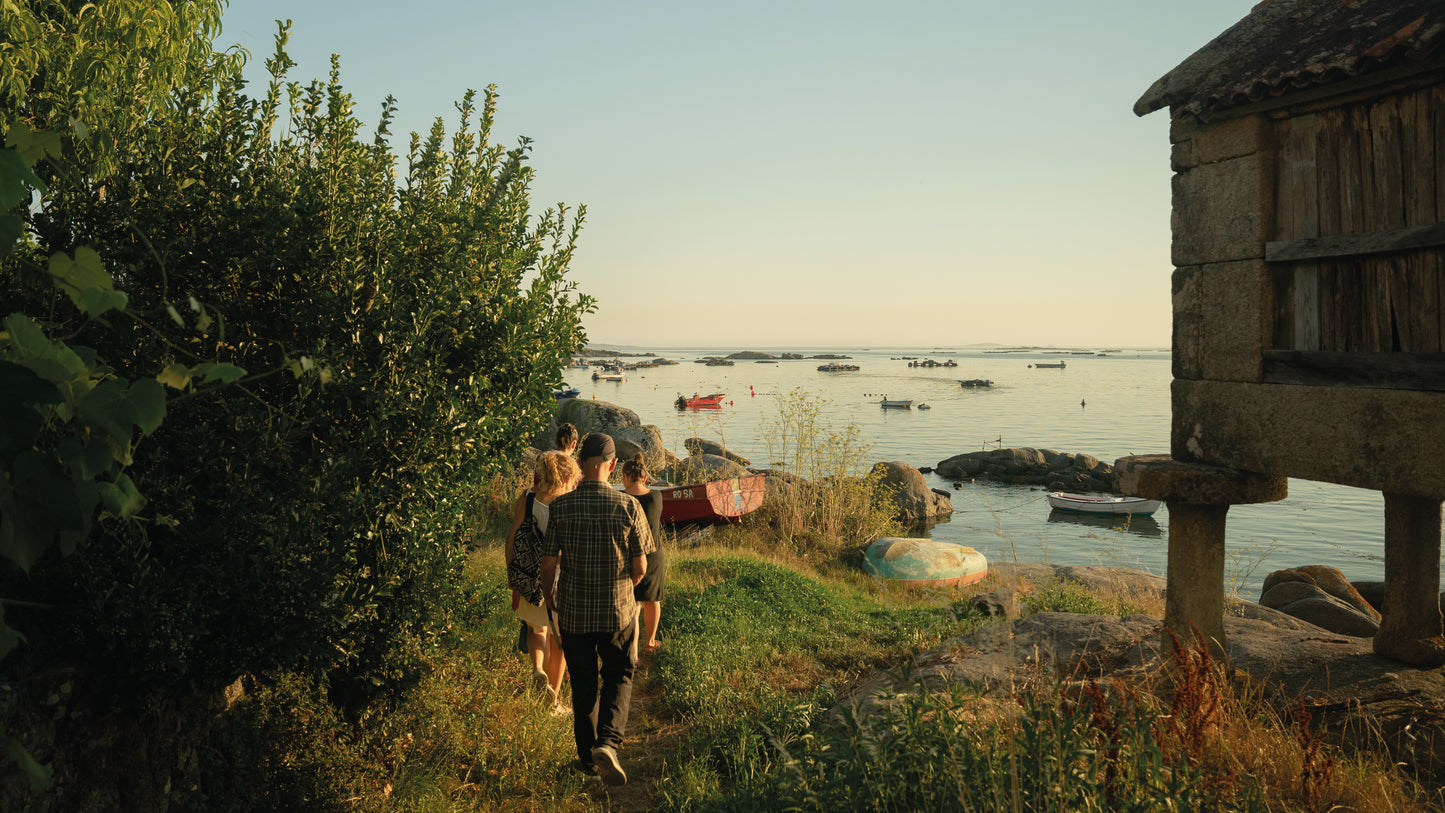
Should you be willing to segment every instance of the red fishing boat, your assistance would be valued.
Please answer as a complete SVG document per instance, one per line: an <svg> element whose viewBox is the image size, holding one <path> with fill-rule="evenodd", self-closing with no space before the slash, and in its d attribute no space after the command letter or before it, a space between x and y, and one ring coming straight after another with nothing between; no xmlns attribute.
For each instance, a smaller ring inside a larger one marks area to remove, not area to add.
<svg viewBox="0 0 1445 813"><path fill-rule="evenodd" d="M737 521L743 515L757 509L762 503L765 492L765 474L755 474L703 483L654 489L663 497L661 520L665 523L679 523L692 522L715 523Z"/></svg>
<svg viewBox="0 0 1445 813"><path fill-rule="evenodd" d="M707 408L720 407L722 400L726 397L724 393L714 393L706 395L695 394L691 397L687 397L680 394L674 403L678 409L697 408Z"/></svg>

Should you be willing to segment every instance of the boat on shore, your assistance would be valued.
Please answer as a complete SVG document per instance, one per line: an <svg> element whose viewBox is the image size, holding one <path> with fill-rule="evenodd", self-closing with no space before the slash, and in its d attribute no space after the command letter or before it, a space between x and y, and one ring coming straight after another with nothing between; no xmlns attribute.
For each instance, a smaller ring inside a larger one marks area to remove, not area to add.
<svg viewBox="0 0 1445 813"><path fill-rule="evenodd" d="M690 397L679 394L674 403L678 409L720 407L722 400L726 397L724 393L717 392L706 395L695 394Z"/></svg>
<svg viewBox="0 0 1445 813"><path fill-rule="evenodd" d="M688 485L672 486L654 489L662 495L661 522L671 524L695 522L712 524L738 521L740 517L757 509L764 502L766 474L754 474Z"/></svg>
<svg viewBox="0 0 1445 813"><path fill-rule="evenodd" d="M1156 512L1163 504L1159 501L1136 497L1091 495L1060 492L1051 492L1046 499L1053 509L1078 513L1097 514L1127 514L1141 516L1149 516Z"/></svg>
<svg viewBox="0 0 1445 813"><path fill-rule="evenodd" d="M930 587L945 587L977 583L987 577L989 572L987 558L974 548L922 538L883 537L871 544L864 554L863 570L875 577L911 586Z"/></svg>

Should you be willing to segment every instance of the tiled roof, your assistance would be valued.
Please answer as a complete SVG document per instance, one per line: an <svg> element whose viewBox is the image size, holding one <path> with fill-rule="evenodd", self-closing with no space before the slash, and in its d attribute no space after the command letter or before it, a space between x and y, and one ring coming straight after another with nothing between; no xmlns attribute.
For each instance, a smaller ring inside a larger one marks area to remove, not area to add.
<svg viewBox="0 0 1445 813"><path fill-rule="evenodd" d="M1166 106L1203 114L1308 87L1445 55L1445 3L1440 0L1263 0L1245 17L1154 83L1133 107L1140 117Z"/></svg>

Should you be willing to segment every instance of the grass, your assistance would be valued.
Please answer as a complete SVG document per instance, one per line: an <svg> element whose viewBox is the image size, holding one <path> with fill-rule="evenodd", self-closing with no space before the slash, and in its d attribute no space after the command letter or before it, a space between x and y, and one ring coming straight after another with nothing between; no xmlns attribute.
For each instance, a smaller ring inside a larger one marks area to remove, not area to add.
<svg viewBox="0 0 1445 813"><path fill-rule="evenodd" d="M550 716L527 688L494 548L479 553L473 573L478 605L422 678L400 697L348 717L327 701L325 683L287 674L257 685L212 744L228 761L209 790L211 809L395 811L768 810L1427 810L1408 778L1372 755L1346 754L1324 744L1305 721L1281 716L1256 698L1238 697L1200 650L1181 650L1181 691L1159 696L1133 684L1066 684L1015 695L959 684L927 687L909 682L911 657L984 622L963 612L958 594L890 588L829 561L815 564L741 546L755 534L716 533L717 545L672 553L661 650L650 668L646 712L675 733L651 774L633 776L651 789L648 804L628 807L566 769L574 757L569 719ZM1128 607L1057 582L1023 599L1028 610L1123 613ZM866 716L838 701L863 676L890 669L898 689Z"/></svg>

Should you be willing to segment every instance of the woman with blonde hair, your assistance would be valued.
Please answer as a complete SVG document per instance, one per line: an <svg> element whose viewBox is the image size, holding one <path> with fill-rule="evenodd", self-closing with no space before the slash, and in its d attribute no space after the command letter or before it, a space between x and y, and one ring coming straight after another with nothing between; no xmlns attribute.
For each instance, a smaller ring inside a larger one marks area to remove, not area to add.
<svg viewBox="0 0 1445 813"><path fill-rule="evenodd" d="M506 539L505 554L509 583L513 589L513 607L519 619L528 625L527 650L533 666L534 687L546 690L549 698L554 704L558 703L565 662L555 624L541 598L540 574L541 546L548 522L549 506L557 497L574 489L581 479L581 472L575 460L567 452L549 451L539 456L535 466L536 484L519 496L514 511L512 527Z"/></svg>

